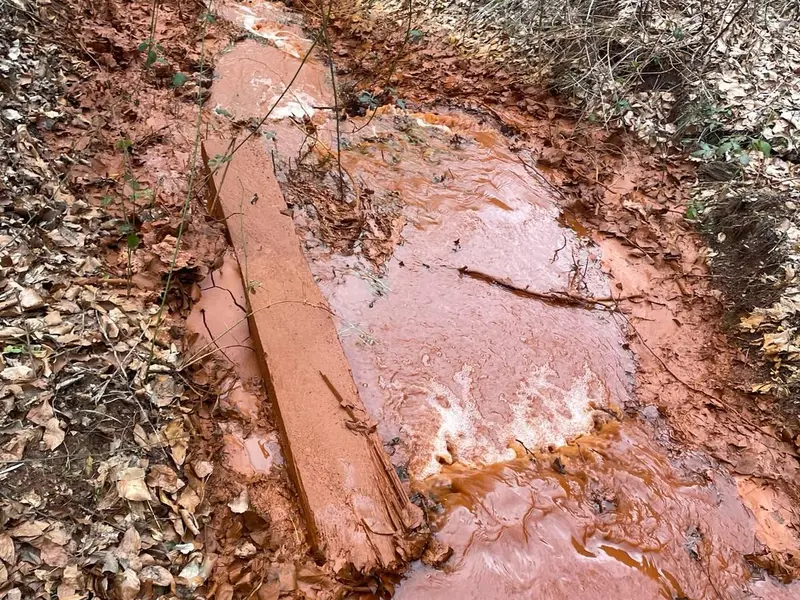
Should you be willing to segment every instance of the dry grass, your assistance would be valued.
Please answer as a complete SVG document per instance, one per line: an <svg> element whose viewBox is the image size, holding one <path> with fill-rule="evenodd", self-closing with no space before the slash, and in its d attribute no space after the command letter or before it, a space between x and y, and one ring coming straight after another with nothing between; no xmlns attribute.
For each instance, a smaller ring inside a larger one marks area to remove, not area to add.
<svg viewBox="0 0 800 600"><path fill-rule="evenodd" d="M735 33L736 41L749 40L758 44L760 27L766 19L791 18L800 12L800 4L789 0L770 2L763 0L717 0L684 2L677 0L439 0L419 15L420 24L430 16L451 29L455 38L461 43L522 60L533 78L561 97L572 101L589 119L616 126L644 92L665 92L673 95L672 106L663 114L655 116L677 126L669 128L677 133L693 123L707 118L702 107L713 100L713 93L706 88L704 73L719 67L714 55L718 46ZM400 17L408 1L398 0L397 6L390 0L391 9Z"/></svg>

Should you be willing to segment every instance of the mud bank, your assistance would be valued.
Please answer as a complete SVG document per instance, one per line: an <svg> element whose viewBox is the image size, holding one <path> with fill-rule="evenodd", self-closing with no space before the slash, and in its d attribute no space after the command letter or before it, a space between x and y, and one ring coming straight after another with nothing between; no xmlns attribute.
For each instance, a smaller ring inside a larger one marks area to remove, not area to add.
<svg viewBox="0 0 800 600"><path fill-rule="evenodd" d="M615 239L588 232L550 183L560 175L544 174L534 166L560 163L542 160L543 148L519 145L499 133L494 120L450 110L416 112L387 107L337 124L331 119L331 83L319 57L300 63L310 43L293 16L253 2L222 12L259 39L242 41L220 58L210 100L219 119L250 124L272 110L257 145L276 170L307 261L339 325L339 335L363 402L401 479L409 481L435 529L441 552L414 566L395 592L399 598L437 598L456 592L469 598L535 597L560 598L579 592L584 597L791 598L800 593L759 570L751 557L796 546L794 535L767 500L753 501L753 483L734 479L717 456L675 441L668 416L690 392L716 397L672 373L661 356L629 342L685 336L670 309L677 305L657 266L643 264ZM641 405L637 397L656 398L664 379L671 380L665 405ZM630 173L608 192L620 196L641 173ZM683 248L690 273L698 256Z"/></svg>

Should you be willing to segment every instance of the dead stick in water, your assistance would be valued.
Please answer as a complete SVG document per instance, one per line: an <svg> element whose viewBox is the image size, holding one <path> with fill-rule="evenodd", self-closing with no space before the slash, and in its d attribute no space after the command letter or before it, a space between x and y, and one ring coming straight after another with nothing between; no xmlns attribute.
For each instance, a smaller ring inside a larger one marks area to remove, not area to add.
<svg viewBox="0 0 800 600"><path fill-rule="evenodd" d="M459 273L488 283L494 284L515 294L540 300L544 302L555 304L578 306L585 308L593 308L597 305L605 306L605 303L640 298L642 294L616 297L585 297L566 291L560 291L538 292L516 286L506 279L500 279L491 275L466 267L457 268Z"/></svg>

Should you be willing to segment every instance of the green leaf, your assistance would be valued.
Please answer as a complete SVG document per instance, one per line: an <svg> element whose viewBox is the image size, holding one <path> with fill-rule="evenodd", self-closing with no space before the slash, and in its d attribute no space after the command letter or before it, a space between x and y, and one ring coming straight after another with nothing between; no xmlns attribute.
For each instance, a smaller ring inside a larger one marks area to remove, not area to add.
<svg viewBox="0 0 800 600"><path fill-rule="evenodd" d="M691 153L691 157L706 159L713 158L716 153L716 147L710 145L704 142L699 143L700 148Z"/></svg>
<svg viewBox="0 0 800 600"><path fill-rule="evenodd" d="M233 116L230 112L225 109L221 107L217 107L216 109L215 107L215 112L220 115L225 116L229 118L232 118Z"/></svg>
<svg viewBox="0 0 800 600"><path fill-rule="evenodd" d="M119 228L121 234L124 235L129 235L133 233L133 226L129 223L125 223L121 224Z"/></svg>
<svg viewBox="0 0 800 600"><path fill-rule="evenodd" d="M132 141L128 138L121 138L115 142L115 149L121 152L127 152L132 146Z"/></svg>
<svg viewBox="0 0 800 600"><path fill-rule="evenodd" d="M755 150L759 151L763 154L765 158L769 157L771 153L771 146L766 140L761 139L753 141L752 146Z"/></svg>
<svg viewBox="0 0 800 600"><path fill-rule="evenodd" d="M684 39L684 33L683 31L680 27L676 27L672 32L675 39L679 41Z"/></svg>
<svg viewBox="0 0 800 600"><path fill-rule="evenodd" d="M24 352L25 348L23 345L9 345L11 344L5 346L3 350L3 354L20 354Z"/></svg>
<svg viewBox="0 0 800 600"><path fill-rule="evenodd" d="M135 233L127 234L127 248L130 250L135 250L139 246L140 242L140 238Z"/></svg>
<svg viewBox="0 0 800 600"><path fill-rule="evenodd" d="M171 84L172 87L175 88L183 86L188 79L187 75L179 72L173 76Z"/></svg>
<svg viewBox="0 0 800 600"><path fill-rule="evenodd" d="M101 200L101 202L103 206L107 206L113 203L114 201L114 197L112 196L103 196Z"/></svg>
<svg viewBox="0 0 800 600"><path fill-rule="evenodd" d="M748 165L750 161L750 157L749 156L746 152L742 152L738 157L738 162L742 165Z"/></svg>
<svg viewBox="0 0 800 600"><path fill-rule="evenodd" d="M720 156L724 156L727 152L731 150L733 146L732 142L729 141L722 144L717 148L716 153Z"/></svg>
<svg viewBox="0 0 800 600"><path fill-rule="evenodd" d="M424 35L424 34L421 30L417 29L413 29L409 31L409 38L411 42L415 43L419 41Z"/></svg>
<svg viewBox="0 0 800 600"><path fill-rule="evenodd" d="M264 131L262 136L266 139L270 140L275 139L277 135L275 131Z"/></svg>
<svg viewBox="0 0 800 600"><path fill-rule="evenodd" d="M137 46L137 50L140 52L146 51L145 50L150 46L150 42L151 41L147 40L142 42Z"/></svg>
<svg viewBox="0 0 800 600"><path fill-rule="evenodd" d="M369 91L363 91L358 97L357 101L362 105L367 106L372 109L377 108L378 104L374 96Z"/></svg>
<svg viewBox="0 0 800 600"><path fill-rule="evenodd" d="M404 109L406 108L406 104L405 101L399 98L397 99L396 100L396 104L399 108Z"/></svg>
<svg viewBox="0 0 800 600"><path fill-rule="evenodd" d="M156 50L150 47L147 54L146 65L147 68L153 67L152 66L156 61L158 57Z"/></svg>

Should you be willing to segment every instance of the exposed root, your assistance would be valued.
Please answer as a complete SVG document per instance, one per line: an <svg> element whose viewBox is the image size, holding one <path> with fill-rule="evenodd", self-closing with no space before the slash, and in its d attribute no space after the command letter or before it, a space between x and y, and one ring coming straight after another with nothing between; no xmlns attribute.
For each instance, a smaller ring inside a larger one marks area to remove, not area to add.
<svg viewBox="0 0 800 600"><path fill-rule="evenodd" d="M641 298L640 294L616 297L586 297L567 291L558 291L538 292L516 286L506 279L493 276L465 266L457 269L460 274L498 286L519 296L536 299L551 304L561 306L574 306L591 310L599 307L610 308L609 304L615 304L620 301Z"/></svg>

